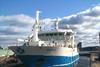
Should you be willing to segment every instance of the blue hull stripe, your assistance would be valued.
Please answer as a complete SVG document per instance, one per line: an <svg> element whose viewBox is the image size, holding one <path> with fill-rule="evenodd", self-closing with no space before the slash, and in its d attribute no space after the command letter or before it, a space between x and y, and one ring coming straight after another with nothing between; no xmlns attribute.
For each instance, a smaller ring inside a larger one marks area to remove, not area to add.
<svg viewBox="0 0 100 67"><path fill-rule="evenodd" d="M66 66L73 64L79 60L79 58L77 58L77 59L69 63L64 64L54 65L54 67L58 67L59 65L59 67Z"/></svg>
<svg viewBox="0 0 100 67"><path fill-rule="evenodd" d="M71 57L63 56L43 56L35 55L37 56L33 55L20 55L18 56L24 64L28 67L63 67L67 66L68 67L74 67L72 65L76 62L78 61L79 57L79 55Z"/></svg>

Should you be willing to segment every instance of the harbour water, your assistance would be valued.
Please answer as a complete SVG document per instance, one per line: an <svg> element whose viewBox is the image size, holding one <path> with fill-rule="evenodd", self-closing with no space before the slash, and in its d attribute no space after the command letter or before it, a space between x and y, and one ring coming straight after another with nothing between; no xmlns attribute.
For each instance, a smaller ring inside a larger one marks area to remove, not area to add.
<svg viewBox="0 0 100 67"><path fill-rule="evenodd" d="M13 56L8 58L4 57L1 57L0 60L0 67L25 67L24 63L23 65L22 63L19 59ZM96 62L98 61L92 63L91 65L91 61L89 57L81 56L80 55L80 59L79 62L77 66L73 66L76 67L99 67L100 66L100 62Z"/></svg>
<svg viewBox="0 0 100 67"><path fill-rule="evenodd" d="M8 56L4 56L0 57L0 67L25 67L25 66L15 55L11 55L11 56L6 57ZM86 56L80 55L80 58L77 66L73 66L76 67L100 67L100 61L96 60L98 61L92 61L90 57L88 56ZM6 54L7 49L6 51L2 51L1 49L2 53ZM9 53L12 54L12 53L13 52ZM9 50L9 52L10 52L10 51ZM0 51L0 53L1 53L1 52Z"/></svg>

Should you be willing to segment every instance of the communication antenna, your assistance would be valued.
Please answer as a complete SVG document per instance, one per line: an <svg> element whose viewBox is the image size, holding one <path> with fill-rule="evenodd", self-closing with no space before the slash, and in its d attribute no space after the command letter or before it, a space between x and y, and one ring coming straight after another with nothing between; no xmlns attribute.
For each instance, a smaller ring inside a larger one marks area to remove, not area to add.
<svg viewBox="0 0 100 67"><path fill-rule="evenodd" d="M56 30L60 29L59 28L58 23L59 25L60 18L59 17L55 20L57 20L55 24Z"/></svg>
<svg viewBox="0 0 100 67"><path fill-rule="evenodd" d="M36 11L36 24L39 24L39 18L41 11Z"/></svg>

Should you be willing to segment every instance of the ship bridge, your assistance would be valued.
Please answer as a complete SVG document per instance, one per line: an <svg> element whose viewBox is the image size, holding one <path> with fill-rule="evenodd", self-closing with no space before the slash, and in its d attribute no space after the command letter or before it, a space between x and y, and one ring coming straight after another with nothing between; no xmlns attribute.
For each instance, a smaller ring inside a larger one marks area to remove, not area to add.
<svg viewBox="0 0 100 67"><path fill-rule="evenodd" d="M67 29L63 30L65 29L58 29L60 30L55 30L43 32L40 32L38 35L40 40L45 41L47 44L48 42L50 46L51 44L49 43L52 43L53 46L70 46L74 46L74 32L70 29L65 30ZM55 45L53 45L53 44L54 44Z"/></svg>

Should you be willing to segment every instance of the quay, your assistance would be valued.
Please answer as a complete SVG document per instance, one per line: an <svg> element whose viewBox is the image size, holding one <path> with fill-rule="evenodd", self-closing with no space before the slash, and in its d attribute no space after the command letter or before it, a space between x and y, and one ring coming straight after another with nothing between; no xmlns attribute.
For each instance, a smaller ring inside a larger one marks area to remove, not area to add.
<svg viewBox="0 0 100 67"><path fill-rule="evenodd" d="M78 67L100 67L100 47L98 46L95 46L91 47L87 47L81 48L79 49L80 59L78 65Z"/></svg>

